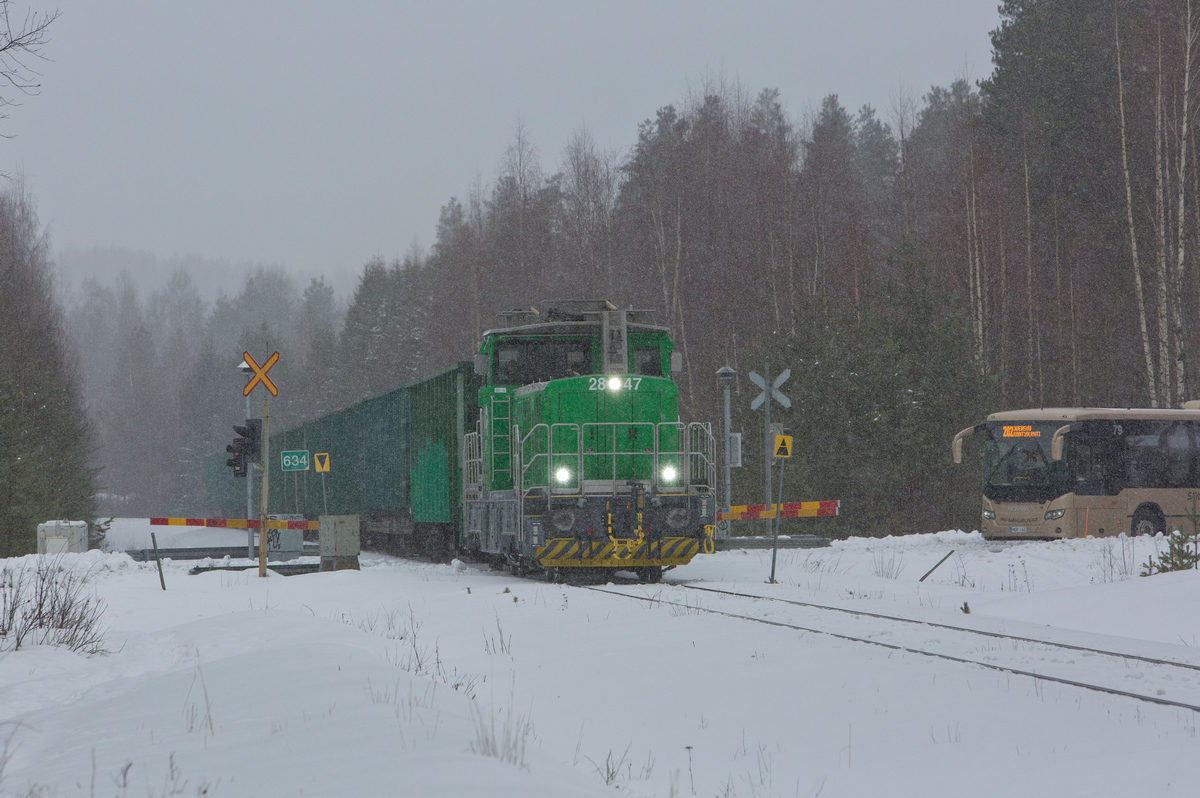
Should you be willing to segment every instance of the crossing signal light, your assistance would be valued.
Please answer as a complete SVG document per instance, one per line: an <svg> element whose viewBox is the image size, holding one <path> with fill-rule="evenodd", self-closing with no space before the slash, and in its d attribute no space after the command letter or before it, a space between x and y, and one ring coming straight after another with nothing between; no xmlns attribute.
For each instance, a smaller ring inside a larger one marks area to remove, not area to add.
<svg viewBox="0 0 1200 798"><path fill-rule="evenodd" d="M226 451L232 455L225 463L233 469L234 477L246 477L248 473L248 464L261 462L261 441L262 419L247 419L245 426L235 425L233 428L239 437L235 438L232 444L226 446Z"/></svg>
<svg viewBox="0 0 1200 798"><path fill-rule="evenodd" d="M247 465L242 452L234 447L234 445L227 445L226 450L232 454L231 458L227 459L226 464L233 468L233 475L238 478L247 477Z"/></svg>
<svg viewBox="0 0 1200 798"><path fill-rule="evenodd" d="M261 443L262 419L246 419L245 427L234 425L233 429L239 437L234 442L234 447L243 453L244 457L248 463L261 463Z"/></svg>

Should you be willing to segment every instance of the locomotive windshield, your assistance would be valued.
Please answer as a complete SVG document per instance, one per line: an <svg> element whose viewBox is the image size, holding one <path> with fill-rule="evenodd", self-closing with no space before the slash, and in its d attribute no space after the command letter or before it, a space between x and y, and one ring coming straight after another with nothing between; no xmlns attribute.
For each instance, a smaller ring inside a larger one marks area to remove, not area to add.
<svg viewBox="0 0 1200 798"><path fill-rule="evenodd" d="M492 368L492 383L498 385L522 385L577 376L593 374L592 340L586 339L508 339L497 343L494 350Z"/></svg>

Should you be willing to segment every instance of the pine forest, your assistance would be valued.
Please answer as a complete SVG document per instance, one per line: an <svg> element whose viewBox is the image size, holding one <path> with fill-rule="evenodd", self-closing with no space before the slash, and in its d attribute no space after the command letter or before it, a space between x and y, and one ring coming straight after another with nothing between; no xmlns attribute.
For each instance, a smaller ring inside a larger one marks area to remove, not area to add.
<svg viewBox="0 0 1200 798"><path fill-rule="evenodd" d="M735 472L735 501L762 502L761 414L750 411L749 370L790 368L791 411L773 411L796 435L783 501L842 499L844 515L819 521L821 535L884 535L973 527L979 515L979 463L951 464L950 438L995 410L1058 406L1177 407L1200 392L1200 138L1196 122L1200 77L1200 9L1187 0L1006 0L993 37L993 66L987 78L915 90L898 84L887 108L845 108L835 93L806 109L785 109L778 91L718 78L650 110L621 152L604 149L582 127L559 154L541 153L535 132L518 123L491 179L428 202L442 208L431 247L364 263L354 295L341 297L322 279L301 286L282 267L258 267L238 289L210 304L202 300L188 268L178 268L165 289L146 297L132 281L90 284L56 311L24 310L52 326L24 328L48 340L63 368L31 373L22 350L0 345L0 391L23 399L0 422L7 444L35 389L54 419L42 440L23 439L22 457L39 456L56 436L78 439L54 461L77 474L70 512L127 516L204 514L203 457L223 450L244 413L240 352L281 352L271 429L285 428L471 357L482 331L502 324L496 313L551 299L607 299L620 306L655 310L683 356L681 416L721 424L720 366L735 368L734 427L746 440L745 466ZM44 258L30 202L11 192L0 206L2 279L44 281ZM34 501L17 480L21 471L6 445L1 485ZM18 502L0 522L14 549L13 524L29 521ZM817 531L817 519L797 519L796 531Z"/></svg>

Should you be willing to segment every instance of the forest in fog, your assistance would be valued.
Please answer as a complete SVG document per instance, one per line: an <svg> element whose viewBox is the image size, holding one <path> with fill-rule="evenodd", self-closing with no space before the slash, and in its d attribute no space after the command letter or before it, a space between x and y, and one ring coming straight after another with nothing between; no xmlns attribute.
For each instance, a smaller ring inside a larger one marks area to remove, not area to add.
<svg viewBox="0 0 1200 798"><path fill-rule="evenodd" d="M540 153L535 132L518 125L493 177L444 200L432 247L364 264L356 292L343 298L321 279L300 285L281 267L259 267L236 293L206 304L186 269L151 296L129 281L87 285L66 303L65 325L80 362L81 394L90 420L101 515L203 514L203 456L223 450L244 413L239 354L281 352L271 429L280 430L472 356L481 332L500 323L496 312L557 298L605 298L627 308L654 309L685 357L679 390L684 418L720 422L718 367L736 368L735 427L746 433L746 466L735 477L735 500L761 501L760 415L749 412L749 370L790 367L793 410L776 417L796 430L798 455L789 462L784 500L841 498L846 515L821 524L825 534L886 534L972 526L978 514L978 471L949 463L953 433L998 409L1060 405L1175 406L1200 394L1196 319L1200 306L1200 170L1195 113L1199 23L1188 0L1011 0L1002 4L989 77L916 91L898 87L888 108L845 108L835 93L801 112L784 109L777 91L716 80L665 104L631 132L627 150L603 150L582 128L560 154Z"/></svg>

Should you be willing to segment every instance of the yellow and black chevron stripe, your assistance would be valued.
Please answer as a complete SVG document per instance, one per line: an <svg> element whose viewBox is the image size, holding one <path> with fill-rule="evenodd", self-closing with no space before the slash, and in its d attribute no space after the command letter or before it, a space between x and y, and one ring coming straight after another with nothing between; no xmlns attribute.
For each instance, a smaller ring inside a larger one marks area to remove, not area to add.
<svg viewBox="0 0 1200 798"><path fill-rule="evenodd" d="M700 540L688 537L672 537L658 541L616 540L605 538L590 542L573 538L553 539L537 551L537 561L544 567L603 567L626 568L651 566L684 565L690 562L700 549Z"/></svg>

